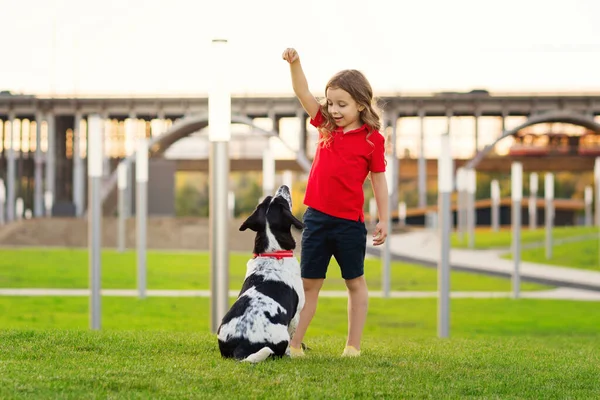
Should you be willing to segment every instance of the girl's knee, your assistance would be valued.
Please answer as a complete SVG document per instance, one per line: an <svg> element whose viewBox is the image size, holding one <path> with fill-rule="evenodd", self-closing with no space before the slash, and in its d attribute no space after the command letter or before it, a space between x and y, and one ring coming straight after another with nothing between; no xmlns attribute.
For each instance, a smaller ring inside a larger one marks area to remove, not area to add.
<svg viewBox="0 0 600 400"><path fill-rule="evenodd" d="M324 279L313 279L303 278L303 283L304 291L307 292L319 292L324 282Z"/></svg>
<svg viewBox="0 0 600 400"><path fill-rule="evenodd" d="M366 281L363 274L362 276L352 279L345 280L346 287L351 291L355 291L366 290L367 286Z"/></svg>

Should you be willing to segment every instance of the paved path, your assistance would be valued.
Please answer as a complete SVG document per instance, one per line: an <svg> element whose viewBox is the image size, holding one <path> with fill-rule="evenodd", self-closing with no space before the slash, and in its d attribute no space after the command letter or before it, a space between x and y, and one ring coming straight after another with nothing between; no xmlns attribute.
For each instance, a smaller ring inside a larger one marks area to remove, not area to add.
<svg viewBox="0 0 600 400"><path fill-rule="evenodd" d="M541 291L532 291L522 292L522 298L541 299L578 300L585 301L600 301L600 292L566 288L558 288L553 290ZM51 296L72 297L86 297L90 295L89 289L65 289L43 288L28 288L18 289L6 288L0 290L0 296L35 297ZM207 290L147 290L147 297L209 297L211 293ZM452 298L509 298L513 295L509 292L451 292ZM436 298L439 294L435 291L395 291L390 293L390 298ZM138 297L138 292L134 289L106 289L101 291L103 297ZM346 291L321 291L321 297L347 297ZM369 291L370 297L377 298L382 297L382 291ZM229 296L234 297L238 296L239 291L230 291Z"/></svg>
<svg viewBox="0 0 600 400"><path fill-rule="evenodd" d="M557 286L600 291L600 271L593 271L521 261L520 268L521 279L524 280ZM436 267L438 262L440 251L440 243L438 235L435 231L422 230L389 236L392 258L397 260L417 263ZM474 272L479 272L497 276L510 277L514 269L514 262L500 257L507 250L485 250L451 249L450 262L453 269ZM379 255L381 247L368 246L368 252L372 255Z"/></svg>

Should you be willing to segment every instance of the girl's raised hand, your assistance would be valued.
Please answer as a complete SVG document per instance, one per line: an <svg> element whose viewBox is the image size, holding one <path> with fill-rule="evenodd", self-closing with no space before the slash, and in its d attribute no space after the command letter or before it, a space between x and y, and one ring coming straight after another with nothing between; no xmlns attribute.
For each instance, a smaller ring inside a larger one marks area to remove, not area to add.
<svg viewBox="0 0 600 400"><path fill-rule="evenodd" d="M287 48L283 53L282 58L291 64L299 59L299 56L296 50L292 48Z"/></svg>

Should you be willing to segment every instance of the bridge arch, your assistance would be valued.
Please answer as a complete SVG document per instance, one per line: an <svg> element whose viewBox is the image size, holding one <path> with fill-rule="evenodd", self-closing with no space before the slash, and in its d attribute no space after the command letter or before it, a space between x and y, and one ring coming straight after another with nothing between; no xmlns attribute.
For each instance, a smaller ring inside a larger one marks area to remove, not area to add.
<svg viewBox="0 0 600 400"><path fill-rule="evenodd" d="M575 125L582 126L600 135L600 124L596 122L591 118L571 111L564 110L562 111L554 111L546 113L534 115L520 125L510 130L506 131L492 143L486 146L480 151L469 161L463 166L466 168L470 168L475 169L477 166L495 146L500 141L510 136L514 135L524 128L541 123L569 123Z"/></svg>
<svg viewBox="0 0 600 400"><path fill-rule="evenodd" d="M150 157L162 156L169 147L179 140L209 126L208 114L201 114L185 117L177 121L165 132L149 140L148 144ZM289 149L293 150L279 135L276 131L270 130L266 130L256 125L252 119L244 115L236 114L232 114L231 122L250 126L256 131L264 136L279 138L283 145ZM116 168L110 175L103 188L102 195L102 201L104 201L116 187L118 173ZM308 173L311 167L311 162L303 151L296 151L296 160L301 167ZM136 154L134 153L121 160L119 164L126 163L130 165L136 162Z"/></svg>

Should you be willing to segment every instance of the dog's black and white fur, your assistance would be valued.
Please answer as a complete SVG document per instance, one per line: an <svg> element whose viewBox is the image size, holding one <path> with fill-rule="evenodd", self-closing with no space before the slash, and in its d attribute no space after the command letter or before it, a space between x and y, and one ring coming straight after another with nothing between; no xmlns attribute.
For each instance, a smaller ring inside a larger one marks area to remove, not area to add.
<svg viewBox="0 0 600 400"><path fill-rule="evenodd" d="M254 250L255 258L248 261L245 279L238 298L224 317L218 331L218 340L221 356L251 362L260 362L271 356L283 356L287 354L290 340L293 336L305 301L299 263L290 251L295 249L296 244L291 232L291 226L301 230L304 224L291 214L292 203L289 188L284 185L279 188L274 196L267 196L257 207L253 213L240 227L240 231L250 229L256 232ZM286 250L289 250L284 258L276 257Z"/></svg>

